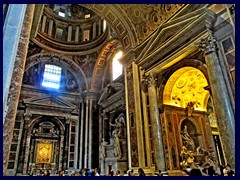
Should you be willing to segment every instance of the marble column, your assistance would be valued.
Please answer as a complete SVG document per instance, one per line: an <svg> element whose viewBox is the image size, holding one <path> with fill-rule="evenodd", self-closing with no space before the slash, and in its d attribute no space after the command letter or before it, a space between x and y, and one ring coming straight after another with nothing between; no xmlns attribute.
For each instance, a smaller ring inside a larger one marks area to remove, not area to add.
<svg viewBox="0 0 240 180"><path fill-rule="evenodd" d="M27 113L24 115L25 123L24 127L26 134L25 138L26 136L25 156L23 164L23 174L26 175L27 173L28 163L29 159L28 161L30 151L30 147L31 135L31 130L29 128L29 123L32 116L32 114Z"/></svg>
<svg viewBox="0 0 240 180"><path fill-rule="evenodd" d="M7 111L8 92L10 88L10 85L14 67L14 63L16 60L16 55L18 52L18 47L21 34L21 31L24 19L24 15L26 10L26 5L18 4L10 4L8 8L3 28L3 76L4 74L3 83L3 120L5 120L6 111Z"/></svg>
<svg viewBox="0 0 240 180"><path fill-rule="evenodd" d="M89 148L88 155L89 153L88 162L88 167L91 168L92 166L92 141L93 143L92 134L92 109L93 101L92 99L88 100L90 101L89 110L89 145L88 150Z"/></svg>
<svg viewBox="0 0 240 180"><path fill-rule="evenodd" d="M79 169L80 169L84 168L82 167L83 155L83 134L84 118L84 104L85 103L81 102L81 107L80 105L81 109L80 107L81 112L80 121L80 145L79 143L80 149L79 156L79 160L80 166L79 164Z"/></svg>
<svg viewBox="0 0 240 180"><path fill-rule="evenodd" d="M75 37L75 42L78 42L79 40L79 26L76 26Z"/></svg>
<svg viewBox="0 0 240 180"><path fill-rule="evenodd" d="M129 105L128 94L129 90L127 85L128 83L128 79L129 75L128 74L132 75L128 72L127 68L124 68L124 75L125 91L125 96L126 112L126 118L127 134L127 146L128 166L130 169L132 166L132 160L131 155L132 157L131 150L131 139L130 134L131 136L130 127L130 120Z"/></svg>
<svg viewBox="0 0 240 180"><path fill-rule="evenodd" d="M164 154L163 143L161 125L160 116L158 108L157 95L157 91L156 87L157 83L157 80L154 74L149 74L148 79L147 77L148 87L148 91L150 110L150 115L151 129L153 144L153 146L155 162L157 170L165 171L166 169Z"/></svg>
<svg viewBox="0 0 240 180"><path fill-rule="evenodd" d="M102 20L100 18L99 23L98 36L100 36L102 32Z"/></svg>
<svg viewBox="0 0 240 180"><path fill-rule="evenodd" d="M102 112L102 108L100 105L99 110L99 117L98 115L99 123L99 145L101 143L104 136L103 135L103 120L101 112Z"/></svg>
<svg viewBox="0 0 240 180"><path fill-rule="evenodd" d="M139 73L139 69L138 65L134 62L132 62L133 81L134 94L135 110L134 108L135 114L135 118L136 125L135 123L137 136L138 155L139 166L141 167L145 167L145 159L144 144L143 135L144 137L143 128L142 115L141 100L140 96L141 96L140 92Z"/></svg>
<svg viewBox="0 0 240 180"><path fill-rule="evenodd" d="M66 120L65 127L65 136L64 149L63 164L63 168L64 170L68 169L68 163L69 157L68 159L69 155L69 145L70 129L70 119L67 118Z"/></svg>
<svg viewBox="0 0 240 180"><path fill-rule="evenodd" d="M96 22L93 23L93 29L92 36L93 40L96 36Z"/></svg>
<svg viewBox="0 0 240 180"><path fill-rule="evenodd" d="M11 57L15 59L14 66L12 74L10 77L12 77L10 84L10 87L7 96L6 111L6 115L4 120L3 131L3 162L4 170L3 172L4 174L7 167L10 150L10 147L12 139L13 132L15 121L17 110L18 102L20 94L22 81L24 72L25 65L27 53L30 34L33 17L35 5L29 4L31 5L27 5L27 7L23 22L23 25L21 31L16 57ZM17 42L18 38L19 37L15 37ZM11 62L11 58L7 60ZM8 37L10 38L13 36L11 35ZM19 16L23 15L24 14L19 14Z"/></svg>
<svg viewBox="0 0 240 180"><path fill-rule="evenodd" d="M68 26L68 34L67 41L70 42L72 37L72 26Z"/></svg>
<svg viewBox="0 0 240 180"><path fill-rule="evenodd" d="M150 132L151 134L149 127L148 107L147 98L147 94L146 96L147 90L147 84L143 84L144 80L144 71L141 70L140 73L141 73L140 75L142 84L141 85L141 89L142 107L143 114L144 128L144 135L145 133L144 144L145 144L144 146L146 153L145 158L146 163L146 167L150 167L151 165L151 147Z"/></svg>
<svg viewBox="0 0 240 180"><path fill-rule="evenodd" d="M41 31L42 32L44 33L45 32L46 20L46 16L44 14L42 22Z"/></svg>
<svg viewBox="0 0 240 180"><path fill-rule="evenodd" d="M224 152L227 162L235 169L235 120L233 110L231 109L231 105L230 100L223 75L220 64L217 52L217 41L210 32L209 36L205 39L200 42L199 47L204 53L211 89L213 100L214 107L217 118L218 119L220 136L222 140Z"/></svg>
<svg viewBox="0 0 240 180"><path fill-rule="evenodd" d="M53 20L49 20L49 24L48 33L49 36L52 36L52 32L53 24Z"/></svg>
<svg viewBox="0 0 240 180"><path fill-rule="evenodd" d="M63 154L64 148L63 150L64 144L64 135L60 135L60 146L59 151L60 149L59 156L59 170L58 168L59 171L63 170Z"/></svg>
<svg viewBox="0 0 240 180"><path fill-rule="evenodd" d="M85 146L84 157L84 168L87 168L88 156L88 129L89 131L88 125L89 121L88 123L88 116L89 116L88 114L89 110L88 112L89 106L88 108L89 104L89 100L86 100L86 113L85 118L86 116L85 123L85 143L84 148Z"/></svg>
<svg viewBox="0 0 240 180"><path fill-rule="evenodd" d="M109 129L109 120L106 114L107 113L102 113L103 125L103 137L105 141L110 142Z"/></svg>

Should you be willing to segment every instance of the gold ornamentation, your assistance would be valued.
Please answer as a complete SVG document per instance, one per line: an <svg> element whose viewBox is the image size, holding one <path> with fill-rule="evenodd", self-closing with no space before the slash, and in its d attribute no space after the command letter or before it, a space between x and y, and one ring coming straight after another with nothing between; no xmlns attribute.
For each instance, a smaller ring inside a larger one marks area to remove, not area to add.
<svg viewBox="0 0 240 180"><path fill-rule="evenodd" d="M36 160L36 164L49 164L51 163L52 151L52 143L38 143L37 146Z"/></svg>
<svg viewBox="0 0 240 180"><path fill-rule="evenodd" d="M164 101L163 99L164 104L167 104L184 108L186 108L188 103L190 102L194 102L194 109L206 111L206 107L207 101L209 94L210 93L203 88L208 85L207 81L203 73L199 70L195 68L191 67L185 67L176 71L169 79L165 87L164 92Z"/></svg>
<svg viewBox="0 0 240 180"><path fill-rule="evenodd" d="M187 80L185 79L180 79L176 84L177 88L182 89L180 88L184 87L185 83L186 85Z"/></svg>

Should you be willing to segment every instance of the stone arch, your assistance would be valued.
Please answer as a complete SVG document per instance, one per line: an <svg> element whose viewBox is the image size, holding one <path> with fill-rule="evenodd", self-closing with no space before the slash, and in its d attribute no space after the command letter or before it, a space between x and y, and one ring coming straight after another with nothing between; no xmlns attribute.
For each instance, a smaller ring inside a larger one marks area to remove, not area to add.
<svg viewBox="0 0 240 180"><path fill-rule="evenodd" d="M104 69L107 59L108 56L111 51L112 51L113 47L120 46L122 46L118 44L120 43L118 40L114 39L110 41L102 48L102 49L98 57L93 71L91 85L91 89L96 91L97 90L101 89L102 82L102 78L104 73Z"/></svg>
<svg viewBox="0 0 240 180"><path fill-rule="evenodd" d="M59 119L55 117L51 117L51 118L50 122L51 121L58 125L60 129L60 135L64 135L64 131L65 129L63 124ZM33 127L37 124L38 124L42 121L41 117L42 119L42 116L38 116L37 118L33 119L29 125L28 132L29 135L32 131Z"/></svg>
<svg viewBox="0 0 240 180"><path fill-rule="evenodd" d="M52 62L56 62L71 71L73 75L76 79L79 86L79 87L83 87L81 85L87 89L88 89L88 85L86 77L84 73L80 67L70 58L51 53L38 53L40 54L36 54L26 59L25 71L36 64L40 63L41 62L45 62L50 60ZM84 82L82 82L81 75L83 78ZM80 72L80 77L79 75Z"/></svg>
<svg viewBox="0 0 240 180"><path fill-rule="evenodd" d="M198 127L197 121L193 118L191 117L185 118L187 117L183 117L179 122L178 129L179 127L179 132L181 133L183 129L183 126L186 125L188 126L188 130L189 134L193 139L195 144L195 148L199 146L200 144L199 140L197 136L199 133L200 129L196 128ZM182 138L180 138L181 145L183 145Z"/></svg>
<svg viewBox="0 0 240 180"><path fill-rule="evenodd" d="M210 95L209 91L203 89L203 86L208 86L209 84L206 67L203 62L200 61L195 59L190 59L183 61L176 64L167 70L163 75L163 77L161 83L159 87L159 95L160 95L159 99L161 103L161 104L165 104L174 105L180 107L185 108L188 103L186 99L182 104L177 101L179 101L176 96L176 104L172 103L171 97L173 92L173 88L176 84L180 82L180 81L181 76L185 74L186 77L188 75L185 73L190 73L191 70L193 74L194 74L204 82L204 85L198 84L197 88L199 88L199 92L193 92L191 95L196 94L198 95L192 99L199 97L201 100L201 102L197 101L194 107L198 109L199 110L206 111L207 103L208 100ZM180 92L180 90L184 91L180 93L184 93L185 87L184 86L190 85L188 84L181 83L183 87L178 87ZM200 94L198 94L203 92L204 96L200 96ZM181 94L181 98L184 98L183 94ZM197 78L194 77L194 82ZM196 88L194 91L198 91Z"/></svg>

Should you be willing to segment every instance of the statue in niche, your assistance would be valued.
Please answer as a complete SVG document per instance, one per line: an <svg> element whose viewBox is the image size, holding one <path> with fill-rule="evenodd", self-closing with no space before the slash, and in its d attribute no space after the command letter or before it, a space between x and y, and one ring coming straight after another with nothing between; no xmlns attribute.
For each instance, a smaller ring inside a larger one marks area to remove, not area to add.
<svg viewBox="0 0 240 180"><path fill-rule="evenodd" d="M105 138L103 138L99 148L99 156L100 160L105 158L106 156L106 148L107 142L103 139Z"/></svg>
<svg viewBox="0 0 240 180"><path fill-rule="evenodd" d="M114 94L115 92L116 94L116 90L114 89L115 88L110 85L107 85L107 98L108 98Z"/></svg>
<svg viewBox="0 0 240 180"><path fill-rule="evenodd" d="M77 84L75 78L69 73L68 73L66 81L66 87L67 89L72 91L76 89L77 88Z"/></svg>
<svg viewBox="0 0 240 180"><path fill-rule="evenodd" d="M121 149L119 137L116 131L115 133L114 131L113 135L114 141L115 153L115 157L120 158L122 158L122 154Z"/></svg>
<svg viewBox="0 0 240 180"><path fill-rule="evenodd" d="M115 120L115 124L112 124L110 121L109 124L114 127L115 127L115 128L112 133L112 137L115 137L117 135L119 137L124 137L125 120L124 117L125 117L123 113L121 113Z"/></svg>
<svg viewBox="0 0 240 180"><path fill-rule="evenodd" d="M187 127L185 124L183 131L181 133L182 138L183 142L183 145L189 150L193 150L194 152L195 148L195 145L193 140L189 134L187 128Z"/></svg>
<svg viewBox="0 0 240 180"><path fill-rule="evenodd" d="M30 72L28 76L30 76L28 78L28 82L27 83L34 86L37 85L38 81L38 67L37 66L33 66L30 70L29 68L29 72Z"/></svg>

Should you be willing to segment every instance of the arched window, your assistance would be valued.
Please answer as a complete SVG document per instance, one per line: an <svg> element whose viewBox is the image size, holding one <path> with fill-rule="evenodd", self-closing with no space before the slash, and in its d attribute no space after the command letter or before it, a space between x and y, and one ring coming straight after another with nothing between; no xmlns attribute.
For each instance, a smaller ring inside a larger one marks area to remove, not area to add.
<svg viewBox="0 0 240 180"><path fill-rule="evenodd" d="M120 76L121 74L122 76L122 66L119 61L119 59L120 59L122 55L122 51L118 51L120 52L116 53L113 59L112 64L112 74L113 80L114 80Z"/></svg>
<svg viewBox="0 0 240 180"><path fill-rule="evenodd" d="M61 76L61 72L62 68L58 66L49 64L46 64L45 67L43 77L42 86L54 88L59 89L60 85Z"/></svg>

